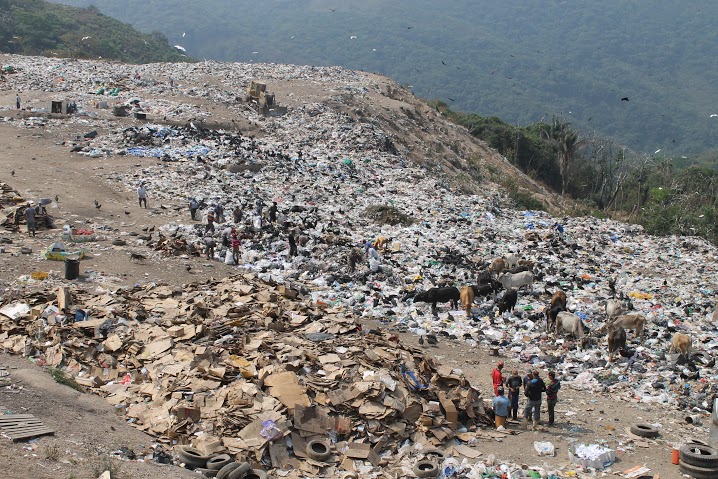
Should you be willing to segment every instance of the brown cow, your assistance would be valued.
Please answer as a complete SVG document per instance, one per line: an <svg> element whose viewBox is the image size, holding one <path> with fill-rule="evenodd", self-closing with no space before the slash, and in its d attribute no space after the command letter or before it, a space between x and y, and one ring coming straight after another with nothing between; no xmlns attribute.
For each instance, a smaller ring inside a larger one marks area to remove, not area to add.
<svg viewBox="0 0 718 479"><path fill-rule="evenodd" d="M497 274L501 272L505 269L506 265L504 258L495 258L491 263L488 269L493 273Z"/></svg>
<svg viewBox="0 0 718 479"><path fill-rule="evenodd" d="M607 337L609 354L609 362L613 362L613 354L621 349L625 348L626 342L626 333L624 328L613 325L610 325Z"/></svg>
<svg viewBox="0 0 718 479"><path fill-rule="evenodd" d="M688 358L690 354L692 343L690 336L680 333L675 333L673 337L671 342L671 346L669 350L669 354L675 351L679 352L684 355Z"/></svg>
<svg viewBox="0 0 718 479"><path fill-rule="evenodd" d="M610 324L612 326L619 326L626 329L632 329L634 332L634 337L640 336L640 342L643 342L644 337L646 320L644 316L637 314L631 314L629 315L621 315L615 318Z"/></svg>
<svg viewBox="0 0 718 479"><path fill-rule="evenodd" d="M471 317L471 311L472 307L475 297L474 290L472 286L462 286L460 293L460 297L461 303L464 308L466 312L466 317L469 318Z"/></svg>
<svg viewBox="0 0 718 479"><path fill-rule="evenodd" d="M551 299L550 305L552 308L555 306L560 304L564 309L566 309L567 301L566 293L561 290L557 290L553 295Z"/></svg>
<svg viewBox="0 0 718 479"><path fill-rule="evenodd" d="M547 331L553 331L555 328L556 318L559 312L566 311L567 299L565 293L561 290L557 290L554 294L551 299L550 305L546 307L544 311L547 321Z"/></svg>

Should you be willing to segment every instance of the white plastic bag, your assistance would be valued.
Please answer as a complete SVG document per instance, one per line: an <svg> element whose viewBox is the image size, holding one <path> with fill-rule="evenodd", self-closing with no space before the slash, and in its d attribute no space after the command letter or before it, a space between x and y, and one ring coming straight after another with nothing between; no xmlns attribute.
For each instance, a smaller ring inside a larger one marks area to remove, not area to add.
<svg viewBox="0 0 718 479"><path fill-rule="evenodd" d="M555 456L555 449L554 445L550 442L542 442L536 441L534 443L534 447L537 452L539 456Z"/></svg>
<svg viewBox="0 0 718 479"><path fill-rule="evenodd" d="M233 253L231 249L227 249L225 255L224 263L230 265L234 264L234 262Z"/></svg>

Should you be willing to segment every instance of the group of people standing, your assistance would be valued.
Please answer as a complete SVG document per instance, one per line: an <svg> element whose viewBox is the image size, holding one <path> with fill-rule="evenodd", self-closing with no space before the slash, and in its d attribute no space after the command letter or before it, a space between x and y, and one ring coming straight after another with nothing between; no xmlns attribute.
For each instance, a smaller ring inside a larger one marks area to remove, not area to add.
<svg viewBox="0 0 718 479"><path fill-rule="evenodd" d="M521 392L528 398L523 415L525 427L528 428L529 420L532 420L532 429L536 430L539 424L543 392L546 393L547 405L549 418L548 425L553 426L555 419L555 407L558 401L558 394L561 384L553 370L548 373L549 382L547 385L540 376L540 371L536 369L530 371L522 378L516 368L512 370L511 376L504 378L502 371L505 362L499 361L492 372L492 380L495 397L493 401L496 428L503 427L509 417L518 422L519 399ZM507 398L504 386L509 390Z"/></svg>

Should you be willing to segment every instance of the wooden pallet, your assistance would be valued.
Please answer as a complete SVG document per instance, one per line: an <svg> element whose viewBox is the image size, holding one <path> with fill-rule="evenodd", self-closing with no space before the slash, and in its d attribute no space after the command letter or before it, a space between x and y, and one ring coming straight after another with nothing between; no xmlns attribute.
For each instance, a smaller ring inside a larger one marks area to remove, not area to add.
<svg viewBox="0 0 718 479"><path fill-rule="evenodd" d="M12 414L8 415L0 415L0 431L14 441L31 438L44 435L53 435L54 431L45 425L39 420L32 415L24 414Z"/></svg>

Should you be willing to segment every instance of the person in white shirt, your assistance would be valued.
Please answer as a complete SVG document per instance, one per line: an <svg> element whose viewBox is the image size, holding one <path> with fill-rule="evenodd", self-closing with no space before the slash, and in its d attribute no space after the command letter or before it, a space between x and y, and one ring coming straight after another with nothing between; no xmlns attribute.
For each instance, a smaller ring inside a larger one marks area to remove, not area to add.
<svg viewBox="0 0 718 479"><path fill-rule="evenodd" d="M147 192L144 186L144 182L139 184L141 185L137 188L138 202L139 200L139 206L142 207L147 208Z"/></svg>

